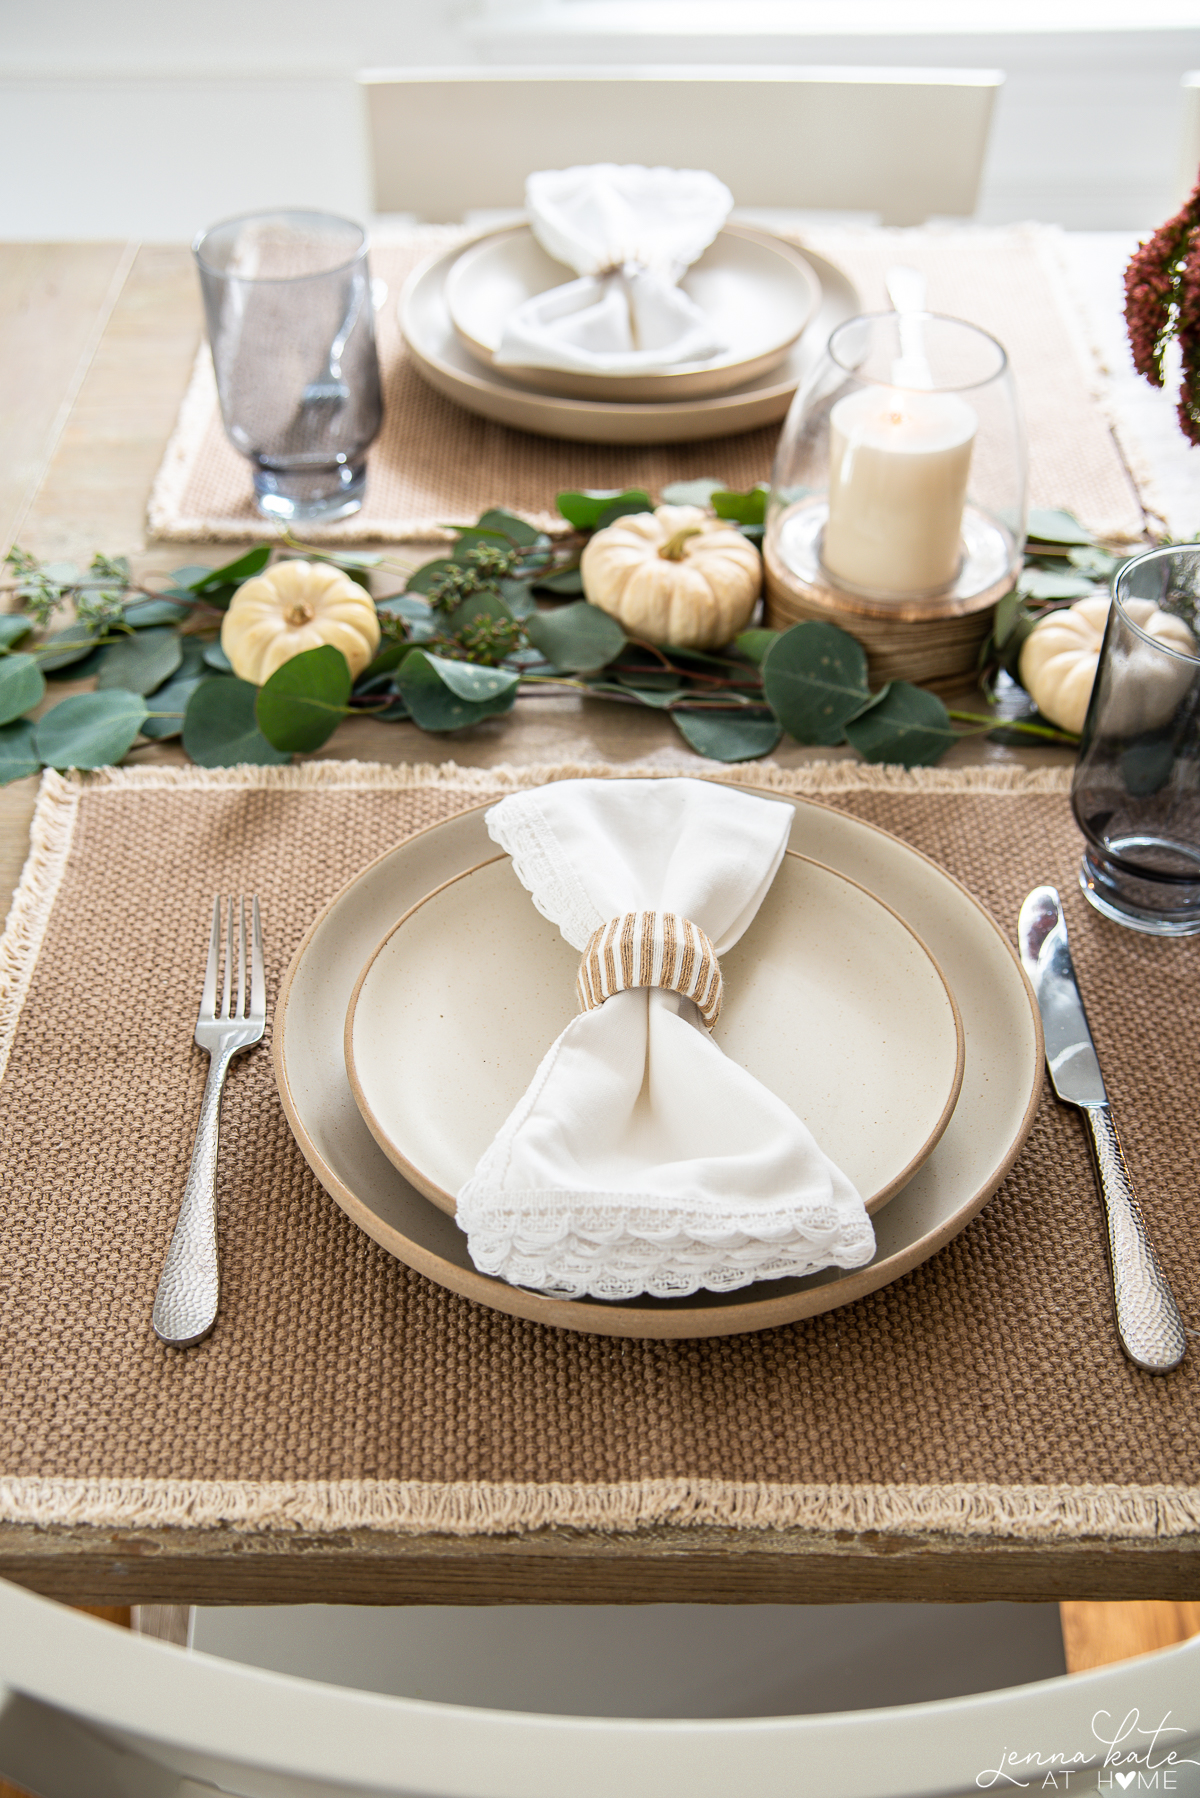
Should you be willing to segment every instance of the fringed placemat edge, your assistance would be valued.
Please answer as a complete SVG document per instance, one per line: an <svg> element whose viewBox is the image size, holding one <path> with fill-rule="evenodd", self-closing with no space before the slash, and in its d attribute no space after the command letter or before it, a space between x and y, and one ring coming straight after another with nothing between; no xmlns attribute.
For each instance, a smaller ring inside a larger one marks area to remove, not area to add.
<svg viewBox="0 0 1200 1798"><path fill-rule="evenodd" d="M659 1526L794 1531L821 1536L837 1532L1051 1541L1071 1539L1170 1540L1194 1534L1200 1526L1200 1487L1147 1486L951 1484L936 1486L802 1485L693 1479L642 1480L608 1484L390 1481L370 1480L272 1482L0 1478L0 1522L25 1525L264 1530L329 1534L351 1530L459 1536L518 1534L557 1528L634 1532Z"/></svg>
<svg viewBox="0 0 1200 1798"><path fill-rule="evenodd" d="M919 793L973 793L1016 796L1069 793L1073 770L1058 765L1032 769L1021 767L914 768L849 761L814 761L789 769L770 761L729 765L666 766L636 763L565 762L471 766L454 763L384 763L325 758L284 766L239 765L214 769L166 764L44 774L37 807L58 805L67 794L174 789L332 790L338 787L404 789L426 786L476 791L526 788L560 780L585 778L640 779L705 778L730 784L801 794L874 790Z"/></svg>
<svg viewBox="0 0 1200 1798"><path fill-rule="evenodd" d="M30 846L0 943L0 1080L6 1070L16 1030L53 907L65 873L78 811L80 786L50 771L43 776L30 829Z"/></svg>

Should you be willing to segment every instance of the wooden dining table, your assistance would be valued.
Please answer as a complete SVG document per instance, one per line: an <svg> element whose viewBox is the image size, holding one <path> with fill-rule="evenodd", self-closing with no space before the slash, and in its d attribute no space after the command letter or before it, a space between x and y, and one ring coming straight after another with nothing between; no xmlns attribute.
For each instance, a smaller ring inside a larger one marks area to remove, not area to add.
<svg viewBox="0 0 1200 1798"><path fill-rule="evenodd" d="M833 1602L903 1600L1200 1599L1200 1535L1151 1539L1038 1539L701 1527L666 1524L618 1533L575 1528L472 1537L377 1530L317 1534L298 1529L148 1528L0 1523L0 1574L49 1595L84 1604L280 1602L453 1603L512 1602ZM145 503L188 381L203 325L192 260L183 246L77 243L0 246L0 535L41 557L86 560L96 551L133 554L138 572L170 568L197 553L145 542ZM566 695L519 706L515 716L448 737L428 737L410 724L347 721L321 750L322 757L491 765L562 762L629 763L662 753L668 726L655 714ZM0 894L7 904L24 862L37 782L22 779L0 791ZM1014 748L977 737L954 746L946 766L1065 767L1072 757L1065 747ZM787 740L775 757L782 767L851 755L850 750L808 749ZM185 761L179 743L136 748L131 763ZM681 770L701 765L680 745L675 757ZM61 681L49 704L78 689Z"/></svg>

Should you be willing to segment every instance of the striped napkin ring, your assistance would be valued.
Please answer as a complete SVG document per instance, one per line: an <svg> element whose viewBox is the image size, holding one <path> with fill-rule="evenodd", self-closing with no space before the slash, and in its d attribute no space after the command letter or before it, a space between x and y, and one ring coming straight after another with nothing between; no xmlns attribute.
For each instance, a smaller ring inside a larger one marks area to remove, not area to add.
<svg viewBox="0 0 1200 1798"><path fill-rule="evenodd" d="M628 912L611 919L594 932L583 953L576 986L583 1011L597 1008L617 992L634 987L652 987L673 990L695 1002L708 1029L714 1028L720 1013L723 989L720 967L710 939L693 921L672 912Z"/></svg>

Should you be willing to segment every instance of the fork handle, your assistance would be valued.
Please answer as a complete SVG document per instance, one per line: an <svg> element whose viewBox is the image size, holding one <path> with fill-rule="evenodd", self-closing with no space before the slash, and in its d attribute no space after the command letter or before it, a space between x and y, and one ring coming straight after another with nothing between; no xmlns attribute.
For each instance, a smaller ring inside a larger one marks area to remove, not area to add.
<svg viewBox="0 0 1200 1798"><path fill-rule="evenodd" d="M216 1220L216 1175L221 1097L226 1074L235 1050L222 1047L211 1055L188 1176L176 1226L159 1281L152 1317L154 1332L164 1343L183 1348L203 1340L214 1327L219 1301L219 1283Z"/></svg>
<svg viewBox="0 0 1200 1798"><path fill-rule="evenodd" d="M1137 1365L1151 1372L1167 1372L1180 1364L1188 1347L1186 1333L1171 1289L1153 1250L1108 1104L1083 1106L1089 1130L1089 1141L1106 1213L1108 1240L1118 1332L1125 1353Z"/></svg>

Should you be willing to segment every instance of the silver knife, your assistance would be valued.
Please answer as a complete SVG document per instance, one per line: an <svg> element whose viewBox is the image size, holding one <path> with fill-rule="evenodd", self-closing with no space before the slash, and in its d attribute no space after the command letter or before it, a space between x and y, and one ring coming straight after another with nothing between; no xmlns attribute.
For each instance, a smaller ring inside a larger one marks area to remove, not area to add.
<svg viewBox="0 0 1200 1798"><path fill-rule="evenodd" d="M1087 1121L1094 1164L1105 1207L1117 1326L1123 1348L1133 1363L1151 1372L1167 1372L1182 1362L1188 1341L1173 1294L1152 1248L1127 1169L1072 964L1059 894L1053 886L1040 886L1030 893L1021 908L1018 927L1022 962L1037 997L1043 1025L1048 1071L1058 1099L1081 1108Z"/></svg>

